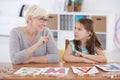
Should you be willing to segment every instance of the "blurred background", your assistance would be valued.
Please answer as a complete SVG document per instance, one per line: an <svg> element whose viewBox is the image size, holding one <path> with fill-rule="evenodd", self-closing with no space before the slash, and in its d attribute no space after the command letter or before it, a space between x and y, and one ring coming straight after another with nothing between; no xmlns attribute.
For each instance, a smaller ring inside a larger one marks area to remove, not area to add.
<svg viewBox="0 0 120 80"><path fill-rule="evenodd" d="M105 24L102 29L101 34L98 30L98 35L103 43L105 49L105 54L107 58L108 62L112 62L116 61L119 62L120 60L119 55L120 57L120 8L119 10L120 4L119 6L120 0L0 0L0 54L1 54L0 58L0 62L10 62L9 51L9 33L12 28L25 25L25 21L24 16L26 10L30 5L37 4L45 8L51 14L50 17L52 18L48 24L52 26L47 26L50 27L56 41L56 43L60 51L61 57L64 52L64 44L66 38L70 39L74 38L71 32L73 29L71 28L74 26L75 21L77 18L86 17L87 17L97 20L101 19L104 20L102 23L98 22L98 24L96 21L96 25L98 26L102 26L100 24ZM64 21L64 17L65 17L69 20L67 21L71 20L71 22L68 22L68 25L67 23L63 23ZM73 24L70 25L74 25L72 27L67 27L72 21ZM56 25L52 25L52 22L56 23ZM96 32L97 30L99 28L96 28ZM65 35L67 34L71 34L71 35ZM63 44L59 44L62 42ZM71 14L71 16L68 15ZM75 15L75 18L72 18L74 17ZM73 17L71 17L72 15ZM62 35L61 33L62 31ZM69 37L71 36L73 37ZM53 27L54 26L56 27Z"/></svg>

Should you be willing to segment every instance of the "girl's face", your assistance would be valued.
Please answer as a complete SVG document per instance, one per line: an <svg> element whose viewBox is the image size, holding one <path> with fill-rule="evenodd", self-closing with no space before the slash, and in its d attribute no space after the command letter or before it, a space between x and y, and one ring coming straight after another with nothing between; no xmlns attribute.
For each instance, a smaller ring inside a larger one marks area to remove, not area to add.
<svg viewBox="0 0 120 80"><path fill-rule="evenodd" d="M31 22L32 28L36 30L37 31L43 31L44 28L47 24L48 19L45 17L32 17Z"/></svg>
<svg viewBox="0 0 120 80"><path fill-rule="evenodd" d="M87 31L84 27L85 26L80 23L78 21L75 26L74 35L75 40L88 40L88 38L91 33L92 32Z"/></svg>

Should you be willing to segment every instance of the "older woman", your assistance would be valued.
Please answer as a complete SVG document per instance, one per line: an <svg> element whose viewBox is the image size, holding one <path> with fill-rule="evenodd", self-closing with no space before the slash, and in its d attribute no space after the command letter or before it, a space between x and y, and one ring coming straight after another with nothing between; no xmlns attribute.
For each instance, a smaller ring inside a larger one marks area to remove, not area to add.
<svg viewBox="0 0 120 80"><path fill-rule="evenodd" d="M26 20L27 24L26 25L22 27L18 27L11 30L10 37L10 54L11 60L13 64L30 63L30 62L37 63L55 63L59 61L59 55L58 50L56 46L55 42L52 35L51 34L49 30L46 26L46 22L49 20L47 18L48 14L46 10L42 8L37 5L32 5L34 6L31 6L27 12L25 18L26 16Z"/></svg>

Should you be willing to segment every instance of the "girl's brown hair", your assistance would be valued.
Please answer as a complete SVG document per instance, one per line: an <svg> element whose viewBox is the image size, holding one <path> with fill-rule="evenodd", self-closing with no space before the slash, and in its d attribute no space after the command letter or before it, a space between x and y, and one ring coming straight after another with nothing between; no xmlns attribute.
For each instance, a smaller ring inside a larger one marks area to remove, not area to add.
<svg viewBox="0 0 120 80"><path fill-rule="evenodd" d="M87 51L88 49L89 54L95 55L93 54L95 54L94 47L96 47L100 49L103 49L101 44L97 37L96 32L95 34L93 26L94 22L90 19L84 18L80 19L77 21L82 24L86 30L91 32L91 33L90 37L89 35L90 39L89 38L86 44L87 44L86 47ZM72 41L74 42L76 50L80 51L81 53L81 50L79 46L80 44L81 46L81 41L77 40Z"/></svg>

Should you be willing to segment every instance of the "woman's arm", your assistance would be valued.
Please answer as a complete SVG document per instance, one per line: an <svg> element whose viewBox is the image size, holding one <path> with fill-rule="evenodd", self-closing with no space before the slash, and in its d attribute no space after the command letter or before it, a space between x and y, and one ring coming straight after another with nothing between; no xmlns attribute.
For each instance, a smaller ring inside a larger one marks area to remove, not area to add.
<svg viewBox="0 0 120 80"><path fill-rule="evenodd" d="M20 44L21 38L20 40L19 34L19 30L16 28L15 28L11 30L10 35L10 44L9 48L11 61L13 64L19 64L27 60L28 58L28 57L25 53L25 49L21 49L21 47L19 47L23 44Z"/></svg>
<svg viewBox="0 0 120 80"><path fill-rule="evenodd" d="M67 50L66 48L65 52L63 56L63 60L67 62L79 62L92 63L97 63L97 62L92 60L86 59L82 57L75 56L70 53L72 53L72 49L70 45L68 45Z"/></svg>
<svg viewBox="0 0 120 80"><path fill-rule="evenodd" d="M99 62L107 62L107 61L102 49L96 48L96 54L98 55L86 55L82 54L83 57L87 59L93 60Z"/></svg>
<svg viewBox="0 0 120 80"><path fill-rule="evenodd" d="M10 51L10 54L11 60L13 64L18 64L23 63L27 61L31 58L34 51L40 46L44 44L48 41L47 37L41 37L39 41L35 44L34 45L29 47L30 48L23 49L22 45L23 45L21 41L22 41L19 33L19 30L15 28L15 29L12 30L10 34L10 47L9 45L10 49L9 47Z"/></svg>
<svg viewBox="0 0 120 80"><path fill-rule="evenodd" d="M48 59L48 63L54 63L59 62L60 58L60 55L55 41L53 37L53 36L49 30L48 29L48 34L47 35L49 38L49 40L46 45L47 54L46 55Z"/></svg>
<svg viewBox="0 0 120 80"><path fill-rule="evenodd" d="M24 62L22 63L31 63L29 62L38 63L48 63L48 59L47 56L40 56L36 57L32 57Z"/></svg>
<svg viewBox="0 0 120 80"><path fill-rule="evenodd" d="M44 36L45 37L40 37L39 41L32 46L28 47L30 48L25 49L25 54L30 57L31 55L32 57L33 52L39 47L42 45L46 44L48 41L49 40L48 37Z"/></svg>
<svg viewBox="0 0 120 80"><path fill-rule="evenodd" d="M25 63L33 62L36 63L54 63L59 62L59 55L57 47L53 38L52 35L49 35L47 36L49 40L47 40L44 38L39 41L31 47L27 49L26 50L26 54L30 55L31 53L32 52L38 47L42 44L43 45L44 44L46 45L46 55L44 56L31 57L31 58L24 62ZM42 40L42 43L41 42ZM39 44L40 44L40 45L39 46ZM43 42L44 42L44 43L43 43Z"/></svg>

